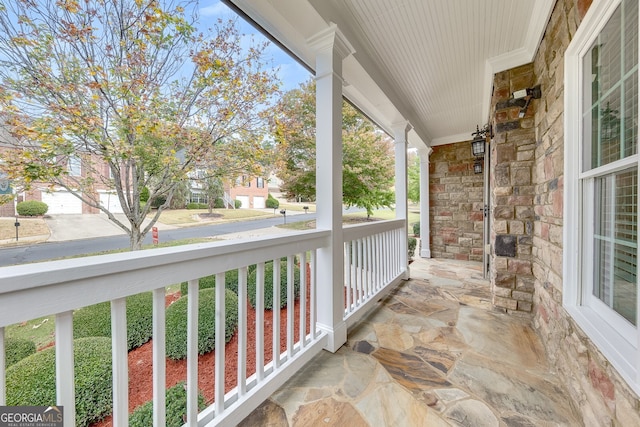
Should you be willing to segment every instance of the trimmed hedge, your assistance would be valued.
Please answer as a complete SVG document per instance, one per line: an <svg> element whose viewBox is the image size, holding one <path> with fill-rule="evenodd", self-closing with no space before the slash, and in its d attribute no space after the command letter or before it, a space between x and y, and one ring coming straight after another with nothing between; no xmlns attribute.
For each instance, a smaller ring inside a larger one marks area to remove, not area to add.
<svg viewBox="0 0 640 427"><path fill-rule="evenodd" d="M184 381L167 389L166 396L166 427L180 427L184 425L186 414L187 395ZM153 425L153 401L148 401L134 410L129 419L129 427L147 427ZM204 396L198 392L198 404L199 410L203 410L206 406Z"/></svg>
<svg viewBox="0 0 640 427"><path fill-rule="evenodd" d="M236 269L230 270L225 273L225 287L231 290L237 295L238 289L238 273ZM211 276L206 276L199 279L199 290L215 288L215 275L209 275ZM188 294L188 282L182 282L180 288L181 296L184 296Z"/></svg>
<svg viewBox="0 0 640 427"><path fill-rule="evenodd" d="M236 269L225 272L225 288L230 290L237 294L238 292L238 270ZM211 275L199 279L199 290L211 288L215 288L215 275ZM188 286L187 282L182 282L180 288L181 296L188 295ZM249 274L256 269L256 265L254 264L248 266L248 274Z"/></svg>
<svg viewBox="0 0 640 427"><path fill-rule="evenodd" d="M152 296L151 291L139 294L133 295L126 298L127 334L128 349L131 350L140 346L150 340L152 336L153 321ZM80 309L75 312L73 325L74 331L74 338L93 337L111 337L111 309L110 302L105 302Z"/></svg>
<svg viewBox="0 0 640 427"><path fill-rule="evenodd" d="M412 229L413 227L413 232L415 236L420 236L420 222L417 222L413 224Z"/></svg>
<svg viewBox="0 0 640 427"><path fill-rule="evenodd" d="M74 340L74 357L76 408L76 426L87 426L102 419L112 411L112 394L111 339L102 337L93 337ZM55 360L55 346L32 355L9 367L6 372L7 398L6 404L10 406L25 406L56 405Z"/></svg>
<svg viewBox="0 0 640 427"><path fill-rule="evenodd" d="M186 209L188 210L201 209L207 209L208 207L208 205L204 203L197 203L191 202L186 205Z"/></svg>
<svg viewBox="0 0 640 427"><path fill-rule="evenodd" d="M408 255L409 259L413 259L414 255L415 255L415 251L417 244L417 239L413 237L408 237Z"/></svg>
<svg viewBox="0 0 640 427"><path fill-rule="evenodd" d="M45 214L48 210L48 205L44 202L32 200L33 201L27 201L21 202L16 205L16 209L17 213L21 216L40 216Z"/></svg>
<svg viewBox="0 0 640 427"><path fill-rule="evenodd" d="M187 309L188 295L180 298L167 308L166 315L166 351L169 358L176 360L185 358L187 353ZM204 354L214 349L215 345L215 289L205 289L199 291L198 341L198 354ZM229 290L225 290L225 342L229 342L237 329L238 319L238 299L235 293Z"/></svg>
<svg viewBox="0 0 640 427"><path fill-rule="evenodd" d="M265 203L266 208L277 209L279 206L279 201L276 199L275 199L269 192L268 197Z"/></svg>
<svg viewBox="0 0 640 427"><path fill-rule="evenodd" d="M216 198L214 201L214 208L219 209L226 208L224 200L221 198Z"/></svg>
<svg viewBox="0 0 640 427"><path fill-rule="evenodd" d="M242 202L239 200L234 200L234 205L236 209L238 209L242 207Z"/></svg>
<svg viewBox="0 0 640 427"><path fill-rule="evenodd" d="M8 367L33 354L36 352L36 344L30 340L26 339L11 337L7 337L5 340L5 358L6 366Z"/></svg>
<svg viewBox="0 0 640 427"><path fill-rule="evenodd" d="M269 310L273 310L273 262L265 263L265 271L264 308ZM280 308L284 308L287 304L287 261L280 261ZM256 308L256 272L255 270L250 273L248 280L248 295L249 301L252 307ZM296 299L299 295L300 291L300 270L298 266L294 264L294 292Z"/></svg>

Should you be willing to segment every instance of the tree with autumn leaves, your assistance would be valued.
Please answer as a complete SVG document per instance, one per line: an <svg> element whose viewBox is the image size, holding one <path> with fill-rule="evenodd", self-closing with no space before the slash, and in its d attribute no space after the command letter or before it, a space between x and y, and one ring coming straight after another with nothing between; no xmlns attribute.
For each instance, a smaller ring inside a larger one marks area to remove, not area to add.
<svg viewBox="0 0 640 427"><path fill-rule="evenodd" d="M394 194L392 190L394 182L394 167L393 146L390 138L378 129L349 103L343 102L342 114L343 124L343 204L348 207L360 207L366 209L368 217L372 215L374 209L393 206ZM316 173L315 154L316 147L315 136L315 82L309 80L298 88L285 93L275 110L272 126L275 142L277 176L283 181L281 188L286 195L291 198L315 200Z"/></svg>
<svg viewBox="0 0 640 427"><path fill-rule="evenodd" d="M197 3L193 1L151 0L18 0L0 4L0 113L2 165L14 185L22 189L45 183L66 189L89 205L99 209L130 235L131 249L138 249L176 190L192 171L203 170L218 177L244 173L257 174L264 152L265 112L279 86L274 69L262 58L267 43L255 43L247 49L233 21L216 21L212 29L203 33L198 30ZM124 223L100 203L96 189L99 184L116 192L126 218ZM149 199L167 200L154 213L150 204L140 204L140 193L146 187L149 191ZM81 162L82 176L71 176L67 166L71 159Z"/></svg>

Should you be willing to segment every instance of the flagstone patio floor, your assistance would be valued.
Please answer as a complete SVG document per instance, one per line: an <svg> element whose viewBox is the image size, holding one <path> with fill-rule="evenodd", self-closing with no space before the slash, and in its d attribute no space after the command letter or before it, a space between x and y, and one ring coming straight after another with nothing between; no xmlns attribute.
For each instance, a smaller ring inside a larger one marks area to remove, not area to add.
<svg viewBox="0 0 640 427"><path fill-rule="evenodd" d="M529 320L493 311L490 302L489 281L482 279L481 264L449 260L417 259L411 266L411 280L402 283L349 332L347 343L334 354L323 352L316 357L240 424L244 426L471 426L583 426L580 414L572 407L564 387L547 362L544 349Z"/></svg>

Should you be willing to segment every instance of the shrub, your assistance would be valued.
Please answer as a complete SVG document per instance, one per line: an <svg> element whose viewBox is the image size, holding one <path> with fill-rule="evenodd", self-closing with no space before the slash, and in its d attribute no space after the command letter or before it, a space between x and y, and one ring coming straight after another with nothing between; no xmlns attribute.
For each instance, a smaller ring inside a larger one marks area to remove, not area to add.
<svg viewBox="0 0 640 427"><path fill-rule="evenodd" d="M234 200L234 205L236 209L238 209L242 207L242 202L239 200Z"/></svg>
<svg viewBox="0 0 640 427"><path fill-rule="evenodd" d="M162 195L158 195L160 196L155 196L154 198L150 200L151 207L156 209L165 204L166 200L166 196Z"/></svg>
<svg viewBox="0 0 640 427"><path fill-rule="evenodd" d="M420 222L417 222L413 224L413 232L415 236L420 236Z"/></svg>
<svg viewBox="0 0 640 427"><path fill-rule="evenodd" d="M40 216L45 214L48 210L48 206L46 203L39 201L32 200L18 203L16 206L17 213L22 216Z"/></svg>
<svg viewBox="0 0 640 427"><path fill-rule="evenodd" d="M166 396L166 427L180 427L184 425L186 414L187 395L184 382L181 382L167 389ZM129 427L147 427L153 425L153 401L149 401L135 409L129 418ZM202 394L198 393L198 406L200 411L205 408L205 400Z"/></svg>
<svg viewBox="0 0 640 427"><path fill-rule="evenodd" d="M187 353L187 308L188 296L183 296L166 309L166 349L168 357L175 360L185 358ZM214 349L215 345L215 289L204 289L199 292L198 340L198 354L204 354ZM236 330L238 322L238 298L231 290L225 290L225 342L229 342Z"/></svg>
<svg viewBox="0 0 640 427"><path fill-rule="evenodd" d="M14 364L36 352L36 344L30 340L26 339L11 337L7 337L5 340L5 361L7 367Z"/></svg>
<svg viewBox="0 0 640 427"><path fill-rule="evenodd" d="M147 342L152 336L152 292L147 292L130 296L126 298L127 329L127 335L128 349L131 350ZM111 309L110 302L105 302L77 310L74 314L74 338L93 337L111 337Z"/></svg>
<svg viewBox="0 0 640 427"><path fill-rule="evenodd" d="M279 201L276 199L269 193L268 196L267 201L266 199L265 205L267 208L276 209L279 207Z"/></svg>
<svg viewBox="0 0 640 427"><path fill-rule="evenodd" d="M408 255L409 259L413 259L415 252L415 251L417 244L417 239L413 237L409 237L408 240Z"/></svg>
<svg viewBox="0 0 640 427"><path fill-rule="evenodd" d="M214 202L214 208L216 209L220 209L225 208L225 204L223 199L221 198L216 198Z"/></svg>
<svg viewBox="0 0 640 427"><path fill-rule="evenodd" d="M111 340L103 337L93 337L74 340L74 361L76 405L76 426L87 426L102 419L112 411L112 391ZM7 397L6 404L12 406L25 406L56 405L55 360L55 346L36 353L18 362L7 369L6 374Z"/></svg>
<svg viewBox="0 0 640 427"><path fill-rule="evenodd" d="M188 203L186 207L186 209L190 210L197 209L207 209L208 207L208 205L203 203Z"/></svg>
<svg viewBox="0 0 640 427"><path fill-rule="evenodd" d="M150 193L149 188L145 186L141 191L140 194L140 201L143 202L147 202L149 199Z"/></svg>
<svg viewBox="0 0 640 427"><path fill-rule="evenodd" d="M235 270L230 270L225 273L225 285L226 289L232 290L236 295L238 291L238 271L234 269ZM207 289L211 288L215 288L215 275L210 275L199 279L199 290ZM188 286L187 282L182 282L180 289L181 295L183 296L188 294Z"/></svg>
<svg viewBox="0 0 640 427"><path fill-rule="evenodd" d="M264 289L264 308L269 310L273 309L273 262L269 262L265 264L265 271L264 275L265 280ZM280 261L280 308L284 308L287 303L287 261ZM251 305L255 308L256 306L256 272L254 269L248 277L248 297ZM295 264L294 273L294 291L296 299L299 295L300 289L299 267Z"/></svg>

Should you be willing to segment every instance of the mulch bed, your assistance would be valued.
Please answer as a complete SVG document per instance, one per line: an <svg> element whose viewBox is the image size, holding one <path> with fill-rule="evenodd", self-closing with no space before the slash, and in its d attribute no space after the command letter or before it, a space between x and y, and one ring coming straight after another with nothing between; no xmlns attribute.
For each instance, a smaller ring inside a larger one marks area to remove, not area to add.
<svg viewBox="0 0 640 427"><path fill-rule="evenodd" d="M153 385L152 340L129 352L128 357L129 379L129 408L130 414L137 407L153 398ZM208 406L214 401L214 391L215 351L199 356L198 365L198 388L203 394ZM225 393L237 386L238 348L238 333L225 345ZM256 345L255 330L256 310L247 302L247 320L248 324L247 339L247 377L255 373ZM166 384L168 388L181 381L186 381L186 359L177 361L166 358ZM273 325L272 310L267 310L264 316L264 360L265 365L273 359ZM281 309L280 318L280 352L286 351L287 325L287 307ZM294 341L298 341L299 331L300 302L298 298L294 304L295 312L295 322ZM111 416L107 416L103 421L93 424L92 427L107 427L112 425ZM167 306L180 297L179 292L167 296L166 301ZM309 330L309 304L307 304L307 335Z"/></svg>

